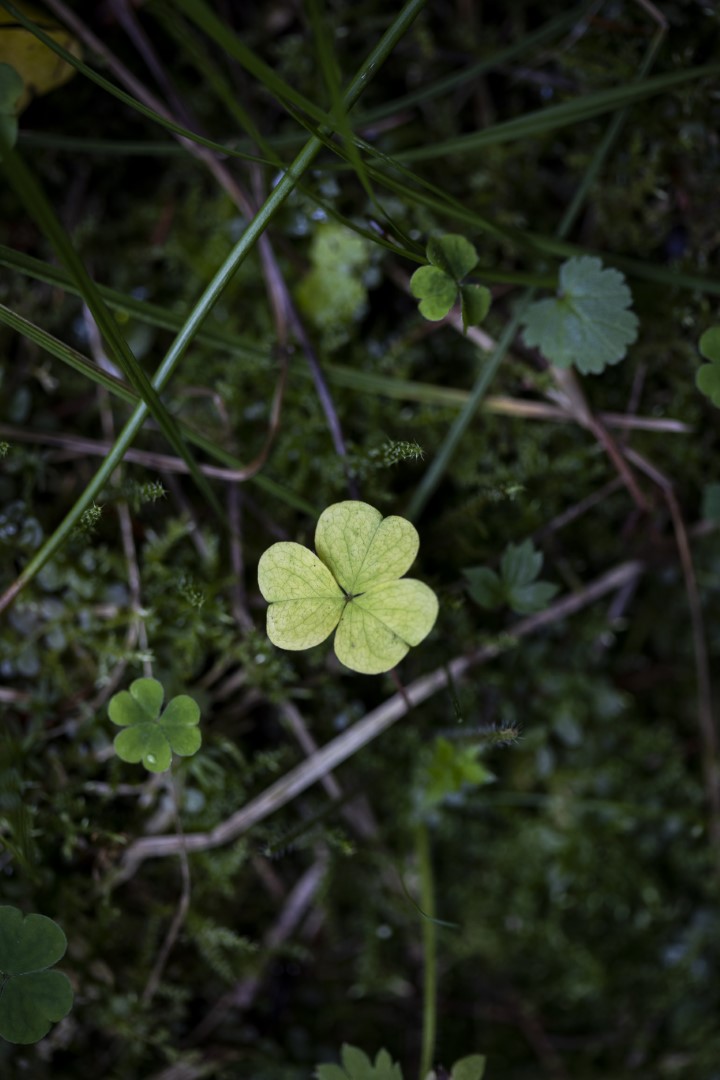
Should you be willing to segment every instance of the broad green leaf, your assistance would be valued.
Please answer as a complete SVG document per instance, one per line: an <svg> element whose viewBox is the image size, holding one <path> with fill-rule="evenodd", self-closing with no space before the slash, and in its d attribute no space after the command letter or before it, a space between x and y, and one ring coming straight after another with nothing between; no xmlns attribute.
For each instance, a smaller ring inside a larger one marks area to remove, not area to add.
<svg viewBox="0 0 720 1080"><path fill-rule="evenodd" d="M447 234L440 237L430 239L427 245L426 252L429 262L443 271L458 283L469 273L474 269L478 262L478 255L474 245L462 235L454 234Z"/></svg>
<svg viewBox="0 0 720 1080"><path fill-rule="evenodd" d="M65 952L67 944L64 933L54 921L42 915L32 914L24 918L21 911L11 906L1 906L0 911L0 1036L13 1043L26 1044L37 1042L47 1034L51 1025L66 1016L72 1006L73 996L70 982L63 973L47 970L60 960Z"/></svg>
<svg viewBox="0 0 720 1080"><path fill-rule="evenodd" d="M696 374L696 384L699 390L710 399L713 404L720 408L720 327L713 327L704 332L699 341L699 349L702 355L711 362L700 367Z"/></svg>
<svg viewBox="0 0 720 1080"><path fill-rule="evenodd" d="M353 670L373 675L390 669L430 632L437 616L437 599L430 588L419 581L400 579L415 559L420 541L413 524L395 515L383 519L379 511L364 502L350 500L329 506L319 518L315 534L316 555L299 544L284 541L273 545L261 557L258 568L258 581L261 593L268 602L267 635L276 646L297 651L321 643L337 627L335 650L340 660Z"/></svg>
<svg viewBox="0 0 720 1080"><path fill-rule="evenodd" d="M469 326L479 325L485 318L489 310L491 302L491 293L487 287L480 285L462 285L460 289L463 326L466 331Z"/></svg>
<svg viewBox="0 0 720 1080"><path fill-rule="evenodd" d="M3 141L13 147L17 138L18 124L17 117L20 110L20 100L23 94L24 86L22 79L15 69L8 63L0 62L0 125Z"/></svg>
<svg viewBox="0 0 720 1080"><path fill-rule="evenodd" d="M419 537L416 529L409 521L398 516L383 518L379 511L364 502L348 500L331 506L321 514L316 528L315 543L318 555L348 596L355 596L366 591L369 586L401 577L410 567L416 558L419 547Z"/></svg>
<svg viewBox="0 0 720 1080"><path fill-rule="evenodd" d="M410 282L410 289L413 296L420 300L419 310L423 317L431 321L438 321L444 318L453 306L457 296L457 284L448 274L434 266L422 266L413 273Z"/></svg>
<svg viewBox="0 0 720 1080"><path fill-rule="evenodd" d="M367 1054L355 1047L345 1044L341 1048L342 1067L334 1064L317 1066L315 1073L317 1080L403 1080L399 1064L394 1064L388 1052L384 1049L379 1051L373 1064Z"/></svg>
<svg viewBox="0 0 720 1080"><path fill-rule="evenodd" d="M502 606L505 596L503 585L498 575L489 568L478 567L463 569L463 575L468 582L467 590L471 598L481 606L491 610L494 610Z"/></svg>
<svg viewBox="0 0 720 1080"><path fill-rule="evenodd" d="M270 640L278 647L291 650L299 650L309 648L322 642L332 633L341 617L345 603L344 593L328 569L317 556L300 544L289 542L279 542L267 550L261 557L258 567L258 580L261 593L270 604L267 619L267 630Z"/></svg>
<svg viewBox="0 0 720 1080"><path fill-rule="evenodd" d="M411 645L416 645L429 633L437 618L438 603L434 592L422 582L410 578L371 586L366 592L347 604L336 633L335 652L341 661L353 670L366 674L378 674L396 665L407 653Z"/></svg>
<svg viewBox="0 0 720 1080"><path fill-rule="evenodd" d="M608 365L619 362L625 356L628 345L637 339L638 319L628 308L632 302L632 297L623 275L615 269L603 269L600 259L589 256L569 259L560 269L560 290L557 298L538 301L529 306L524 318L524 339L527 345L538 347L545 357L557 366L568 367L574 364L582 373L599 373Z"/></svg>
<svg viewBox="0 0 720 1080"><path fill-rule="evenodd" d="M122 691L112 697L108 709L111 721L125 729L115 737L114 746L119 758L130 763L142 762L149 771L164 772L170 767L173 752L181 756L191 756L199 749L202 740L198 725L201 712L195 700L187 695L180 695L170 700L161 716L164 693L162 685L156 679L144 678L133 681L128 691Z"/></svg>
<svg viewBox="0 0 720 1080"><path fill-rule="evenodd" d="M486 1056L476 1054L464 1058L456 1062L453 1067L451 1073L450 1080L483 1080L486 1064Z"/></svg>
<svg viewBox="0 0 720 1080"><path fill-rule="evenodd" d="M543 559L542 553L535 551L532 541L528 539L519 545L509 544L503 554L501 561L501 569L503 581L507 587L511 587L524 585L535 580L542 567Z"/></svg>

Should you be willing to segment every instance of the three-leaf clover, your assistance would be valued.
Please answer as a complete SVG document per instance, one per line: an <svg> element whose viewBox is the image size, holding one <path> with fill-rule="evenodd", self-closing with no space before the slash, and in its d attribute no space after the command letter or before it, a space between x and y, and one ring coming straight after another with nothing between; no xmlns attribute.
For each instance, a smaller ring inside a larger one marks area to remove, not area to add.
<svg viewBox="0 0 720 1080"><path fill-rule="evenodd" d="M380 1050L376 1056L374 1066L367 1054L355 1047L345 1044L341 1048L342 1067L334 1064L318 1065L314 1074L318 1080L403 1080L399 1064L394 1064L388 1052L384 1049Z"/></svg>
<svg viewBox="0 0 720 1080"><path fill-rule="evenodd" d="M361 501L346 501L329 506L319 517L315 534L316 554L295 542L276 542L262 555L258 567L258 584L263 597L268 601L267 634L274 645L287 650L302 650L321 643L337 628L334 644L336 655L349 669L366 674L376 674L390 670L431 631L437 617L438 601L433 591L421 581L402 578L416 557L419 546L418 533L410 522L396 515L383 518L378 510Z"/></svg>
<svg viewBox="0 0 720 1080"><path fill-rule="evenodd" d="M714 405L720 408L720 327L713 327L704 332L700 339L698 347L702 355L710 362L701 366L698 370L696 376L696 384L699 390L708 397Z"/></svg>
<svg viewBox="0 0 720 1080"><path fill-rule="evenodd" d="M491 301L491 294L485 286L468 284L462 284L462 279L474 269L478 261L476 249L464 236L455 234L448 234L442 237L430 239L426 249L429 265L421 267L413 273L410 282L410 289L413 296L420 300L419 311L427 320L436 321L443 319L454 305L460 292L464 328L478 324L486 317Z"/></svg>
<svg viewBox="0 0 720 1080"><path fill-rule="evenodd" d="M497 575L494 571L483 567L470 568L463 571L468 583L468 592L472 599L485 608L496 609L506 604L518 614L529 614L542 610L557 592L557 586L547 582L536 580L542 567L543 559L542 553L534 549L532 541L528 539L519 545L509 544L501 559L501 574Z"/></svg>
<svg viewBox="0 0 720 1080"><path fill-rule="evenodd" d="M147 769L154 772L166 771L170 767L173 751L180 756L192 756L201 746L201 735L197 726L200 718L200 706L190 697L184 694L171 699L161 715L164 691L161 683L152 678L141 678L131 683L129 691L122 691L111 698L108 711L111 721L125 729L115 737L114 746L119 757L130 764L142 761Z"/></svg>
<svg viewBox="0 0 720 1080"><path fill-rule="evenodd" d="M65 1017L72 1007L73 993L68 977L60 972L48 970L61 959L66 950L67 942L64 933L52 919L34 913L24 917L21 911L11 906L0 906L0 1036L13 1043L26 1044L37 1042L45 1036L53 1023Z"/></svg>
<svg viewBox="0 0 720 1080"><path fill-rule="evenodd" d="M558 366L567 368L574 364L583 373L601 373L606 366L619 362L626 354L627 347L637 339L638 319L628 308L633 299L623 274L614 269L603 269L600 259L589 256L568 259L560 269L560 288L557 298L541 300L529 305L524 317L526 345L538 347L545 357Z"/></svg>

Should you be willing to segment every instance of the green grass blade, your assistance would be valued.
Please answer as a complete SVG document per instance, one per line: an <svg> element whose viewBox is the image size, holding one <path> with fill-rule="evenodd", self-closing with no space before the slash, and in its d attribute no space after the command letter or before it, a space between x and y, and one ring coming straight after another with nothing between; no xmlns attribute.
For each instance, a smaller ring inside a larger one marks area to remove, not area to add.
<svg viewBox="0 0 720 1080"><path fill-rule="evenodd" d="M141 366L128 346L88 272L32 172L26 167L21 157L5 143L0 133L4 168L13 187L31 217L50 241L74 280L95 321L108 349L110 357L137 390L171 446L187 465L194 481L216 514L223 520L223 511L206 477L202 474L178 430L175 420L171 417Z"/></svg>

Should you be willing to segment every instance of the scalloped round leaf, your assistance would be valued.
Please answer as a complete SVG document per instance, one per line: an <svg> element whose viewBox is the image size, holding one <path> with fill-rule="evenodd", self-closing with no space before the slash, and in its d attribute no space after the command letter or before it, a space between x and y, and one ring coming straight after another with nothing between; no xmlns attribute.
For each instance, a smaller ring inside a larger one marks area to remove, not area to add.
<svg viewBox="0 0 720 1080"><path fill-rule="evenodd" d="M480 324L489 312L492 297L490 291L487 287L480 285L464 285L460 287L461 301L461 306L464 331L470 326Z"/></svg>
<svg viewBox="0 0 720 1080"><path fill-rule="evenodd" d="M702 334L698 344L699 350L706 359L712 361L720 362L720 327L711 327Z"/></svg>
<svg viewBox="0 0 720 1080"><path fill-rule="evenodd" d="M715 406L720 408L720 362L713 362L701 366L696 373L696 386Z"/></svg>
<svg viewBox="0 0 720 1080"><path fill-rule="evenodd" d="M318 519L315 536L315 546L319 557L348 596L363 593L372 586L398 578L405 574L415 560L419 547L419 536L414 526L407 520L398 516L383 517L377 509L361 501L347 500L328 507Z"/></svg>
<svg viewBox="0 0 720 1080"><path fill-rule="evenodd" d="M21 911L13 906L3 905L0 909L0 972L6 975L13 975L41 970L52 966L60 960L65 953L67 946L67 942L64 932L51 918L37 914L23 915Z"/></svg>
<svg viewBox="0 0 720 1080"><path fill-rule="evenodd" d="M258 567L258 581L261 593L270 604L267 614L267 633L271 641L278 647L295 651L311 647L324 641L336 627L342 613L345 600L342 590L326 565L311 550L292 542L280 542L271 546L261 557Z"/></svg>
<svg viewBox="0 0 720 1080"><path fill-rule="evenodd" d="M198 725L200 718L200 709L196 701L188 695L179 695L170 700L159 721L160 725L168 741L173 752L181 756L192 756L200 748L202 740Z"/></svg>
<svg viewBox="0 0 720 1080"><path fill-rule="evenodd" d="M410 578L376 585L347 604L336 633L334 645L336 654L343 664L352 670L365 674L378 674L389 670L402 660L412 646L419 644L431 630L437 617L438 603L435 593L424 583Z"/></svg>
<svg viewBox="0 0 720 1080"><path fill-rule="evenodd" d="M128 691L120 691L111 698L108 709L108 713L112 722L120 726L128 726L156 719L159 715L164 695L162 684L153 678L142 678L134 681L130 686Z"/></svg>
<svg viewBox="0 0 720 1080"><path fill-rule="evenodd" d="M122 760L134 764L141 762L150 772L165 772L170 766L172 758L171 746L157 721L145 721L128 726L116 736L114 742L115 751Z"/></svg>
<svg viewBox="0 0 720 1080"><path fill-rule="evenodd" d="M423 266L414 272L410 281L410 289L413 296L420 300L419 310L423 317L431 321L439 321L446 316L455 303L457 295L457 285L453 279L442 270L432 266Z"/></svg>
<svg viewBox="0 0 720 1080"><path fill-rule="evenodd" d="M164 688L158 680L146 677L135 680L129 687L130 694L135 699L147 716L154 718L159 716L164 697Z"/></svg>
<svg viewBox="0 0 720 1080"><path fill-rule="evenodd" d="M460 234L447 234L440 237L430 239L427 245L426 252L429 262L447 273L455 282L459 282L474 269L478 262L478 254L473 244Z"/></svg>
<svg viewBox="0 0 720 1080"><path fill-rule="evenodd" d="M632 297L623 275L615 269L603 269L600 259L589 256L569 259L560 269L560 289L558 298L542 300L529 305L524 318L525 328L523 336L527 346L538 347L548 360L561 367L569 367L574 364L582 373L600 373L606 366L617 363L625 357L628 345L637 340L638 320L631 311L626 310L632 302Z"/></svg>
<svg viewBox="0 0 720 1080"><path fill-rule="evenodd" d="M0 1036L14 1044L28 1044L37 1042L47 1034L52 1024L64 1018L70 1011L73 1001L73 992L69 979L63 973L55 971L41 971L12 977L4 984L0 1001Z"/></svg>

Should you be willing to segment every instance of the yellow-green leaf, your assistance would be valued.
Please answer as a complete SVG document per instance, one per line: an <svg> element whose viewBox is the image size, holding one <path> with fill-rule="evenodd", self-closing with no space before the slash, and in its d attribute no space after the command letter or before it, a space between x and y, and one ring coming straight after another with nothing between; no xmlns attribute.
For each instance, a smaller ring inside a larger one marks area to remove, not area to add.
<svg viewBox="0 0 720 1080"><path fill-rule="evenodd" d="M347 604L339 624L335 640L335 650L339 659L351 669L366 674L376 674L389 670L402 660L412 645L418 644L427 636L435 622L438 610L438 601L433 591L422 582L410 578L374 586Z"/></svg>
<svg viewBox="0 0 720 1080"><path fill-rule="evenodd" d="M289 542L280 542L273 545L262 555L258 567L258 583L263 597L270 603L267 620L267 630L270 640L279 647L291 650L299 650L311 647L325 640L336 627L342 613L345 599L342 591L330 572L317 556L300 544Z"/></svg>
<svg viewBox="0 0 720 1080"><path fill-rule="evenodd" d="M368 504L358 501L346 501L329 506L320 517L316 528L315 543L317 554L349 597L365 592L369 586L401 577L411 567L419 548L418 532L408 520L397 516L382 517L379 511Z"/></svg>

